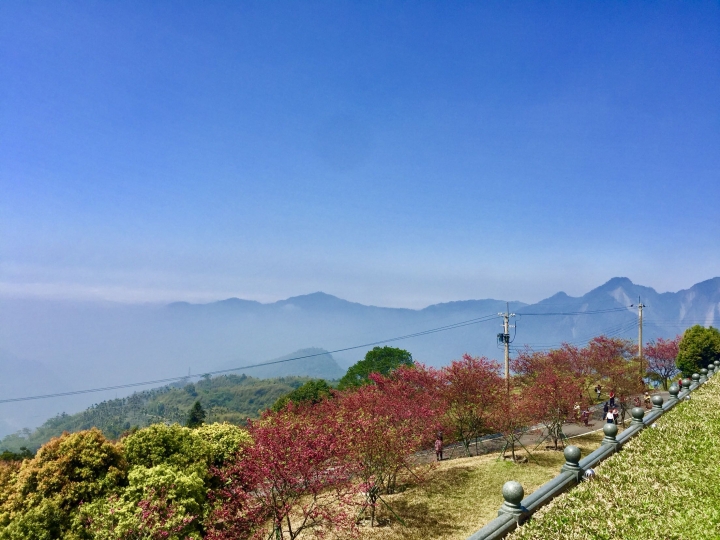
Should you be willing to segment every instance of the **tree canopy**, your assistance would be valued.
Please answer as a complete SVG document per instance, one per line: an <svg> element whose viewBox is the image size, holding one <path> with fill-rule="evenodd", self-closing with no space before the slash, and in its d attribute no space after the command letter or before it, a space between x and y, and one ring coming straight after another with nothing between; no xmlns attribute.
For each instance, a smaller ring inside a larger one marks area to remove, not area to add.
<svg viewBox="0 0 720 540"><path fill-rule="evenodd" d="M341 390L362 386L370 382L369 377L370 373L378 373L383 375L387 375L392 371L403 365L408 366L414 365L411 353L406 350L387 346L383 347L375 347L366 354L364 359L351 366L346 373L340 380L338 387Z"/></svg>
<svg viewBox="0 0 720 540"><path fill-rule="evenodd" d="M186 422L186 426L190 428L196 428L203 425L206 417L206 413L198 399L194 404L190 410Z"/></svg>
<svg viewBox="0 0 720 540"><path fill-rule="evenodd" d="M305 384L278 399L272 406L272 411L278 411L284 408L290 402L297 404L304 403L309 403L313 404L318 403L323 399L331 394L331 388L325 380L321 379L307 381Z"/></svg>
<svg viewBox="0 0 720 540"><path fill-rule="evenodd" d="M700 368L707 368L710 363L716 360L720 360L720 331L713 327L706 328L700 325L696 325L686 330L678 346L678 353L676 362L678 369L682 371L685 376L689 376L694 373L698 372Z"/></svg>

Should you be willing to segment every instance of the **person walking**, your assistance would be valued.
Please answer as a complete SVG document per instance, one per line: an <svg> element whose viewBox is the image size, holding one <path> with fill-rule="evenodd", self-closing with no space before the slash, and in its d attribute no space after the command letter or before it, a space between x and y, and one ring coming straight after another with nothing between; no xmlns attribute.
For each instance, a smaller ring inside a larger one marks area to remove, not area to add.
<svg viewBox="0 0 720 540"><path fill-rule="evenodd" d="M586 409L582 411L582 418L583 422L586 427L589 426L589 422L590 412L588 409Z"/></svg>
<svg viewBox="0 0 720 540"><path fill-rule="evenodd" d="M443 460L443 445L442 434L440 433L439 432L438 436L435 441L434 445L436 456L436 460L439 461Z"/></svg>
<svg viewBox="0 0 720 540"><path fill-rule="evenodd" d="M601 399L601 385L599 384L594 388L597 397L597 401L600 401Z"/></svg>
<svg viewBox="0 0 720 540"><path fill-rule="evenodd" d="M609 395L609 399L610 407L614 407L615 405L615 394L614 390L611 390Z"/></svg>
<svg viewBox="0 0 720 540"><path fill-rule="evenodd" d="M605 415L607 424L608 423L615 423L614 415L612 411L613 410L607 410Z"/></svg>
<svg viewBox="0 0 720 540"><path fill-rule="evenodd" d="M609 408L609 403L607 402L606 401L603 408L603 412L604 416L606 416L608 412Z"/></svg>
<svg viewBox="0 0 720 540"><path fill-rule="evenodd" d="M646 410L651 408L651 398L649 394L650 393L646 391L644 394L644 400Z"/></svg>

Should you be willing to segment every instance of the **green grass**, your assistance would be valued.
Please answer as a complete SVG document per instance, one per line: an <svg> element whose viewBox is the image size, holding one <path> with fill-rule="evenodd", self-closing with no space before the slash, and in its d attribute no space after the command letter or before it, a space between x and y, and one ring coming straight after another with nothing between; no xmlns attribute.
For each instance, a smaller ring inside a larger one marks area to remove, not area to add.
<svg viewBox="0 0 720 540"><path fill-rule="evenodd" d="M646 429L616 454L597 467L595 481L583 484L556 499L536 514L531 521L507 538L514 540L554 540L559 538L571 540L651 540L655 539L672 540L686 539L699 540L720 538L720 377L715 377L691 395L691 399L680 404L656 422L656 427Z"/></svg>

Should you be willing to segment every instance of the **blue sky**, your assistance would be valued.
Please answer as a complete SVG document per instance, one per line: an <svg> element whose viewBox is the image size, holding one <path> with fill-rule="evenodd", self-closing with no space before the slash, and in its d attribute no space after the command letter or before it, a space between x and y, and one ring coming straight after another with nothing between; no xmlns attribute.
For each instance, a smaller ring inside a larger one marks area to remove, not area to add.
<svg viewBox="0 0 720 540"><path fill-rule="evenodd" d="M211 300L234 296L267 301L320 290L363 303L417 308L439 301L489 297L535 301L561 290L578 295L618 274L662 291L681 289L720 273L720 4L697 2L172 2L2 2L0 15L0 295L130 301Z"/></svg>

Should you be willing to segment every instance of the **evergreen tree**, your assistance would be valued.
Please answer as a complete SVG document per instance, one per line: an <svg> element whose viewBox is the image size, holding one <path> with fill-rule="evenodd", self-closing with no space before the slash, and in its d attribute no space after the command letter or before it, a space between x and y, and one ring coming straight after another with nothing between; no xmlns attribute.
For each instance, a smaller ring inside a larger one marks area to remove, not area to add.
<svg viewBox="0 0 720 540"><path fill-rule="evenodd" d="M720 332L718 329L711 327L706 328L699 325L695 325L685 331L678 347L678 352L676 364L686 377L698 372L702 368L706 368L712 362L716 360L720 360Z"/></svg>
<svg viewBox="0 0 720 540"><path fill-rule="evenodd" d="M358 362L349 368L347 372L340 380L338 388L341 390L354 387L358 387L368 383L370 373L378 373L384 375L388 375L392 370L396 369L402 365L410 366L414 365L411 353L406 350L387 346L383 347L376 347L367 353L364 359Z"/></svg>
<svg viewBox="0 0 720 540"><path fill-rule="evenodd" d="M189 428L195 428L199 427L204 424L206 414L198 399L194 404L188 414L186 425Z"/></svg>

